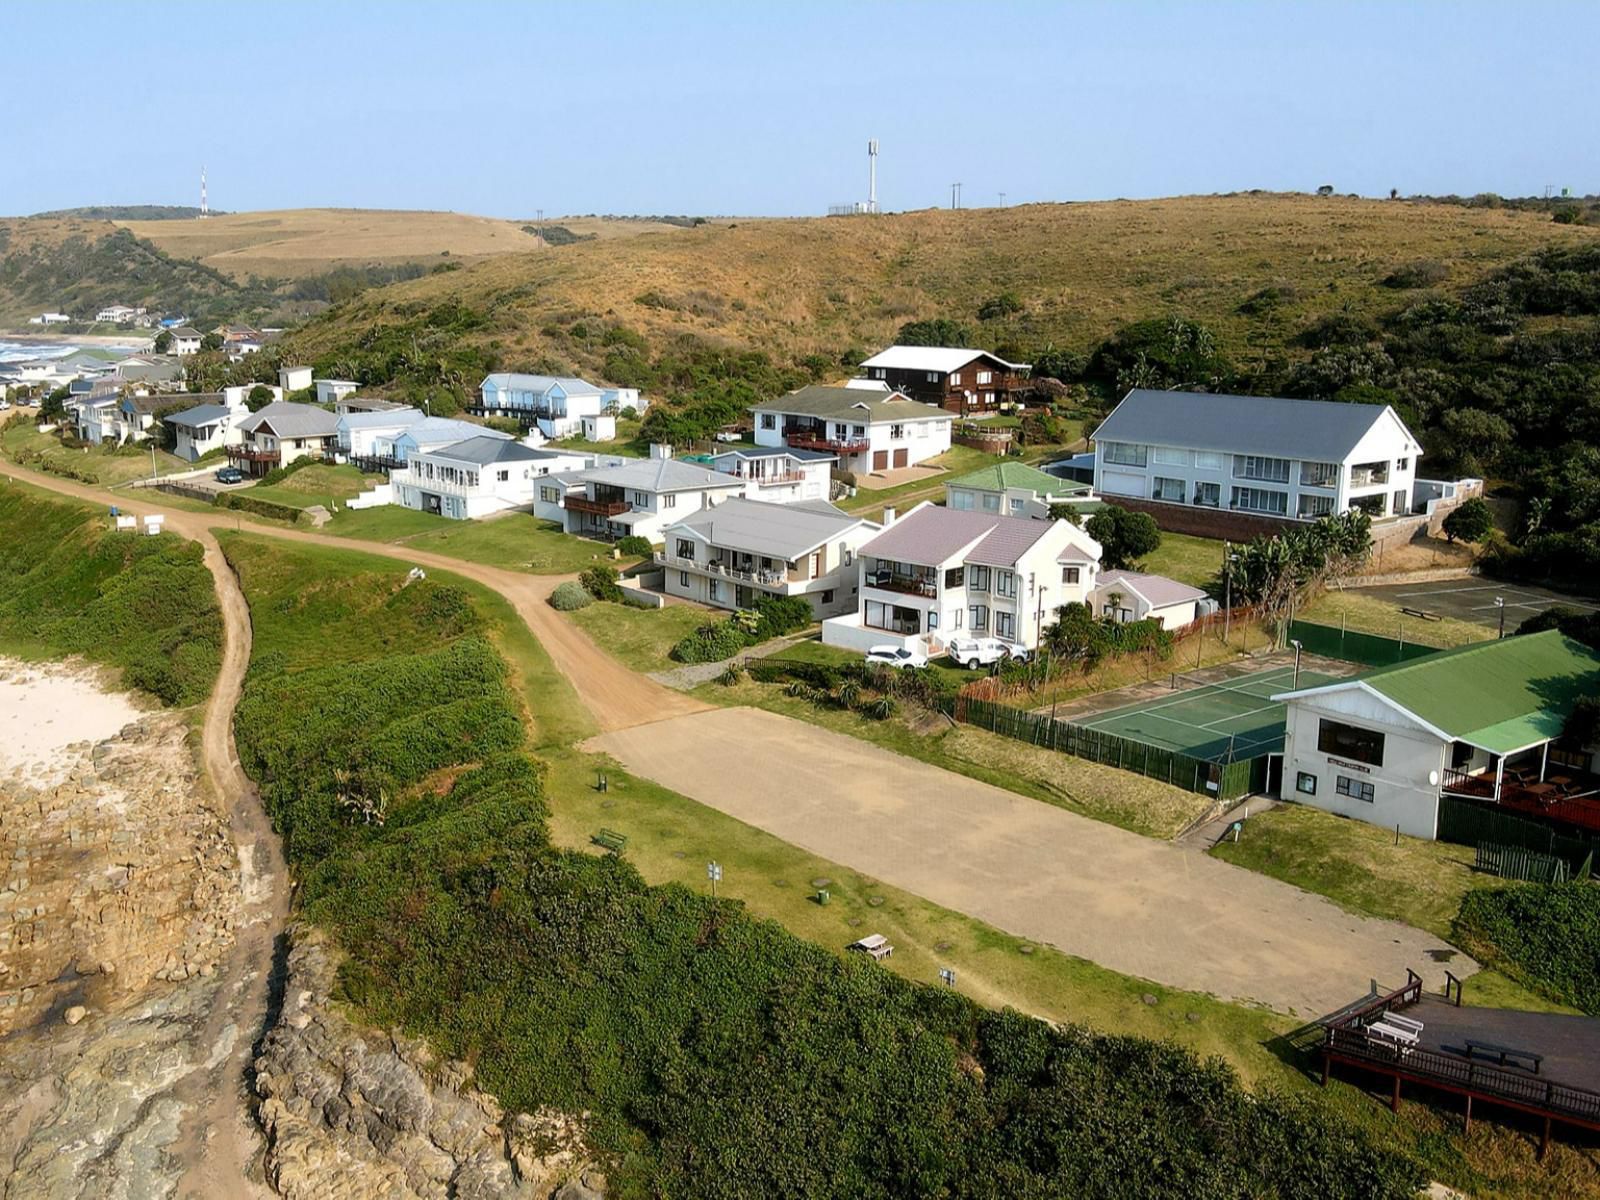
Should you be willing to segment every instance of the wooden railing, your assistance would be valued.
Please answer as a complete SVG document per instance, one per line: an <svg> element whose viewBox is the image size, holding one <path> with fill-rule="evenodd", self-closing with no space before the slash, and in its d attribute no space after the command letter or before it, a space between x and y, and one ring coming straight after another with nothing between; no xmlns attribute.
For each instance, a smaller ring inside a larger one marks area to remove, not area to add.
<svg viewBox="0 0 1600 1200"><path fill-rule="evenodd" d="M629 502L617 500L595 500L580 496L569 496L563 501L564 507L570 510L608 518L630 511L632 506Z"/></svg>
<svg viewBox="0 0 1600 1200"><path fill-rule="evenodd" d="M786 444L792 448L819 450L841 454L853 454L865 452L871 447L867 439L833 438L818 434L797 432L784 435Z"/></svg>

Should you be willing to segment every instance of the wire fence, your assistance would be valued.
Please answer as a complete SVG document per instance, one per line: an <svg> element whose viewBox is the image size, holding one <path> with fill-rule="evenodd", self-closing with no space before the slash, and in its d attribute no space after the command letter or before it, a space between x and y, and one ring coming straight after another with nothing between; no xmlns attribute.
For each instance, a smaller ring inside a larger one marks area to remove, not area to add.
<svg viewBox="0 0 1600 1200"><path fill-rule="evenodd" d="M1290 623L1289 634L1291 639L1300 641L1305 651L1314 654L1373 667L1392 665L1436 653L1440 647L1404 640L1404 625L1396 626L1400 637L1390 638L1368 633L1353 631L1296 620Z"/></svg>

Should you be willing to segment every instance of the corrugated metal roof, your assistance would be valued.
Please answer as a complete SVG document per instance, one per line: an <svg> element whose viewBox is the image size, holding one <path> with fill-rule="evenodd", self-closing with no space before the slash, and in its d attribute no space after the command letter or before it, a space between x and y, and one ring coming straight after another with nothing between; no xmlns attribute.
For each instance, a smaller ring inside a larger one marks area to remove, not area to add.
<svg viewBox="0 0 1600 1200"><path fill-rule="evenodd" d="M1087 485L1055 477L1021 462L1003 461L977 470L947 482L946 486L998 492L1011 488L1023 489L1042 495L1064 495L1088 490Z"/></svg>
<svg viewBox="0 0 1600 1200"><path fill-rule="evenodd" d="M1136 389L1129 392L1094 433L1096 442L1112 441L1263 455L1317 461L1341 462L1376 424L1392 418L1418 451L1415 440L1391 409L1381 406L1317 400Z"/></svg>
<svg viewBox="0 0 1600 1200"><path fill-rule="evenodd" d="M581 478L597 483L655 493L714 488L744 488L746 481L725 473L687 464L674 459L643 459L617 466L583 472Z"/></svg>
<svg viewBox="0 0 1600 1200"><path fill-rule="evenodd" d="M509 434L465 421L449 418L424 417L421 421L412 422L396 440L409 439L418 446L440 446L481 436L511 441Z"/></svg>
<svg viewBox="0 0 1600 1200"><path fill-rule="evenodd" d="M875 367L932 371L945 374L958 370L977 358L984 357L1012 370L1028 370L1031 364L1011 363L990 352L979 349L894 345L860 363L865 368Z"/></svg>
<svg viewBox="0 0 1600 1200"><path fill-rule="evenodd" d="M1011 566L1054 527L1051 522L939 507L925 502L861 548L862 553L889 560L924 565L938 565L965 551L962 560L985 565Z"/></svg>
<svg viewBox="0 0 1600 1200"><path fill-rule="evenodd" d="M685 528L696 531L710 544L790 560L796 559L863 523L862 518L834 511L824 512L806 506L769 503L734 497L712 508L704 509L668 527L668 532Z"/></svg>
<svg viewBox="0 0 1600 1200"><path fill-rule="evenodd" d="M326 410L315 406L285 401L279 401L267 405L242 422L239 427L245 434L252 434L265 424L277 437L319 437L332 436L337 433L337 418Z"/></svg>
<svg viewBox="0 0 1600 1200"><path fill-rule="evenodd" d="M479 465L486 465L502 462L533 461L547 459L549 455L506 438L479 435L459 442L436 448L428 452L430 456Z"/></svg>
<svg viewBox="0 0 1600 1200"><path fill-rule="evenodd" d="M1161 607L1205 598L1207 594L1200 588L1160 575L1114 569L1101 574L1096 583L1096 591L1108 588L1125 587L1140 595L1153 607Z"/></svg>
<svg viewBox="0 0 1600 1200"><path fill-rule="evenodd" d="M811 385L772 400L751 406L751 411L767 411L840 420L863 424L875 424L928 419L954 420L954 415L938 407L911 400L897 392L881 394L860 389Z"/></svg>
<svg viewBox="0 0 1600 1200"><path fill-rule="evenodd" d="M557 377L545 375L503 372L493 373L485 377L483 384L493 384L497 387L508 387L543 394L558 384L569 397L579 395L603 395L602 389L578 377Z"/></svg>
<svg viewBox="0 0 1600 1200"><path fill-rule="evenodd" d="M409 407L402 408L378 411L359 411L346 413L338 417L338 421L347 429L392 428L404 429L427 418L421 410Z"/></svg>
<svg viewBox="0 0 1600 1200"><path fill-rule="evenodd" d="M223 404L203 404L168 416L163 420L168 424L177 425L189 428L195 428L225 419L231 411Z"/></svg>

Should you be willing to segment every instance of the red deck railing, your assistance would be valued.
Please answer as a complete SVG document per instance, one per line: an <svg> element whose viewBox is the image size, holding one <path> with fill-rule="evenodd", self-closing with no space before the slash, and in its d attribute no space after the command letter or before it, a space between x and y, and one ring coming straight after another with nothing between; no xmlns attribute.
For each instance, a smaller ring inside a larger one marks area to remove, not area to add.
<svg viewBox="0 0 1600 1200"><path fill-rule="evenodd" d="M843 454L854 454L866 452L870 447L870 443L864 439L848 439L830 438L821 435L799 432L786 434L786 443L790 448L808 449Z"/></svg>
<svg viewBox="0 0 1600 1200"><path fill-rule="evenodd" d="M609 518L630 511L632 507L627 501L607 500L594 500L579 496L569 496L564 501L564 507L570 510Z"/></svg>
<svg viewBox="0 0 1600 1200"><path fill-rule="evenodd" d="M1524 783L1508 775L1500 781L1498 804L1509 810L1600 831L1600 780L1591 776L1573 777L1557 775L1555 779L1532 783ZM1474 775L1448 769L1444 773L1441 790L1446 793L1496 801L1495 777L1490 774Z"/></svg>

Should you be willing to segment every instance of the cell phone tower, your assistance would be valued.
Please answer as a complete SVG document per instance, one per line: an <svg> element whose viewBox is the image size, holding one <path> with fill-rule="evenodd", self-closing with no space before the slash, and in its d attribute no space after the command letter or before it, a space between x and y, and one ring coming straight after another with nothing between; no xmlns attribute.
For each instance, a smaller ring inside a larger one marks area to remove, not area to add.
<svg viewBox="0 0 1600 1200"><path fill-rule="evenodd" d="M879 145L877 139L870 139L868 145L869 167L869 195L867 203L867 213L878 213L878 204L876 192L876 165L879 149Z"/></svg>
<svg viewBox="0 0 1600 1200"><path fill-rule="evenodd" d="M208 218L209 214L208 206L207 191L206 172L203 165L200 180L200 196L199 215L200 219Z"/></svg>

